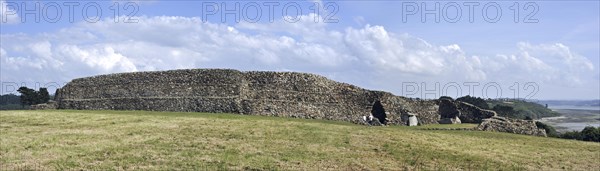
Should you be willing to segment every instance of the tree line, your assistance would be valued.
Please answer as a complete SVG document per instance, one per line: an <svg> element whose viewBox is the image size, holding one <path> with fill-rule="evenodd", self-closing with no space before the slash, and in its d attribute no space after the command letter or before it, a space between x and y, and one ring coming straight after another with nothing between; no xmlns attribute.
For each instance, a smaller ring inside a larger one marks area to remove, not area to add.
<svg viewBox="0 0 600 171"><path fill-rule="evenodd" d="M27 87L21 87L17 90L21 95L20 99L21 105L34 105L39 104L46 103L50 100L50 96L47 90L47 88L41 88L40 87L38 91L36 91Z"/></svg>
<svg viewBox="0 0 600 171"><path fill-rule="evenodd" d="M587 126L581 131L571 131L560 134L560 138L569 139L574 139L578 140L587 141L600 142L600 127Z"/></svg>
<svg viewBox="0 0 600 171"><path fill-rule="evenodd" d="M14 109L18 109L16 106L20 105L20 109L24 109L32 105L47 103L51 98L47 88L40 88L37 91L33 89L23 86L16 91L20 93L19 96L12 94L0 95L0 109L5 109L9 110Z"/></svg>

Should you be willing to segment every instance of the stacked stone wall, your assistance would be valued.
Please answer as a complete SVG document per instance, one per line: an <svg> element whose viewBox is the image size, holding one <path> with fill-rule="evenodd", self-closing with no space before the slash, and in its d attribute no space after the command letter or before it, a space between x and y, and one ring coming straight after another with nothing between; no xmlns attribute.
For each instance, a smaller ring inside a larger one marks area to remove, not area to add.
<svg viewBox="0 0 600 171"><path fill-rule="evenodd" d="M418 116L420 124L435 124L440 120L439 107L439 101L414 99L397 96L387 92L367 90L350 84L336 82L325 77L313 74L289 72L269 72L259 71L241 72L236 70L222 69L191 69L166 71L125 73L105 75L76 79L57 91L56 100L58 109L115 110L136 110L169 111L231 113L302 118L335 120L362 123L362 116L371 114L375 102L379 101L385 110L386 124L403 125L407 123L409 113ZM477 108L462 107L456 106L463 110L481 110ZM475 115L482 113L481 111L469 111L464 113Z"/></svg>

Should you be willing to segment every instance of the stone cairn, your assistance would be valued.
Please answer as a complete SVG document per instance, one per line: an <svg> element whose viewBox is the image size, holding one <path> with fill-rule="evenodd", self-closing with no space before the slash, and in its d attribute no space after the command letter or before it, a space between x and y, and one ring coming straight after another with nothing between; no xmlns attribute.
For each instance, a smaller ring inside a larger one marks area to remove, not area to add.
<svg viewBox="0 0 600 171"><path fill-rule="evenodd" d="M481 109L466 103L453 101L413 99L394 95L388 92L368 90L349 84L337 82L315 74L288 72L249 71L244 72L228 69L187 69L181 70L123 73L95 76L75 79L56 91L55 103L49 108L66 109L97 110L132 110L165 111L231 113L271 116L345 121L361 124L365 124L363 117L371 115L378 121L371 123L390 125L406 125L409 121L409 115L417 117L419 124L437 124L445 119L450 118L451 123L481 123L484 119L496 116L495 112Z"/></svg>

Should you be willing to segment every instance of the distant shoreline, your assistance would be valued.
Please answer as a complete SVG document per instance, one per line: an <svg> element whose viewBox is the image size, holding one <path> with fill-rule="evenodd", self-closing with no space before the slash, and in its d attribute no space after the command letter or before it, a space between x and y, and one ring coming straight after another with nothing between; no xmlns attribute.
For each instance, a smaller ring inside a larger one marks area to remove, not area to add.
<svg viewBox="0 0 600 171"><path fill-rule="evenodd" d="M548 106L548 108L554 111L559 110L596 110L600 111L600 106Z"/></svg>
<svg viewBox="0 0 600 171"><path fill-rule="evenodd" d="M554 127L558 132L575 131L580 131L587 126L600 127L600 109L587 109L579 107L575 107L573 108L567 108L563 109L551 108L552 110L557 112L561 114L560 116L550 117L546 117L537 120L550 125Z"/></svg>

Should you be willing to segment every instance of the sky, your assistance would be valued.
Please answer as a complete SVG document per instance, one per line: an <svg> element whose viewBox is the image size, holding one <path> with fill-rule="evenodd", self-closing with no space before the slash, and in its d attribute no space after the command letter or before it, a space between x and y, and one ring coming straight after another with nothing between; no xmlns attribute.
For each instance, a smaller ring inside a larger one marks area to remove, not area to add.
<svg viewBox="0 0 600 171"><path fill-rule="evenodd" d="M13 93L20 85L32 88L48 87L51 92L76 78L112 73L201 68L228 68L246 71L289 71L319 74L334 80L352 84L369 89L386 91L403 96L429 99L444 96L458 97L468 95L489 98L556 99L600 99L600 1L592 1L366 1L361 0L341 1L179 1L22 1L0 0L0 94Z"/></svg>

